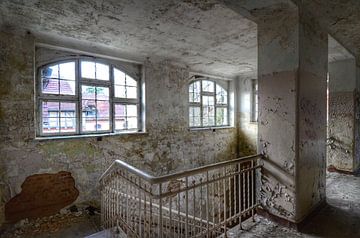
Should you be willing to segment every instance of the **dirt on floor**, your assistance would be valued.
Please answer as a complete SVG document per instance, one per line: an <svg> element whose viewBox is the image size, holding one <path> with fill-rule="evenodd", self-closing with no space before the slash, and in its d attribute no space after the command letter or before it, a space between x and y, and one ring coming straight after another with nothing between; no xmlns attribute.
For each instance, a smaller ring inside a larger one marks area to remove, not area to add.
<svg viewBox="0 0 360 238"><path fill-rule="evenodd" d="M24 219L14 224L8 224L1 229L0 233L0 237L9 238L31 237L32 238L45 238L49 237L54 238L72 238L88 236L99 231L100 229L100 215L97 209L89 208L81 210L73 206L69 208L61 210L60 212L52 216L34 219Z"/></svg>
<svg viewBox="0 0 360 238"><path fill-rule="evenodd" d="M322 208L319 212L309 219L300 232L277 224L260 216L256 216L254 223L250 219L243 223L243 230L240 230L238 226L232 229L227 233L228 237L235 238L258 238L262 237L271 238L269 237L278 238L333 238L356 238L360 237L360 176L335 173L327 173L327 186L326 190L327 198L327 205Z"/></svg>

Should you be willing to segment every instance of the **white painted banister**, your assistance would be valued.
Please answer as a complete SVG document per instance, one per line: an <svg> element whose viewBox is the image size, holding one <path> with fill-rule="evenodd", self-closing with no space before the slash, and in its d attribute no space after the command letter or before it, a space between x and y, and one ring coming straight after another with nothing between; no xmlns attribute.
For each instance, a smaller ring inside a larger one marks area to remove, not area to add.
<svg viewBox="0 0 360 238"><path fill-rule="evenodd" d="M258 171L262 166L260 162L262 155L255 155L228 161L221 162L164 176L154 177L120 160L116 160L105 172L100 178L101 190L102 223L105 229L118 226L130 237L215 237L224 233L231 227L242 222L245 217L254 216L254 212L258 204L256 200L255 187Z"/></svg>

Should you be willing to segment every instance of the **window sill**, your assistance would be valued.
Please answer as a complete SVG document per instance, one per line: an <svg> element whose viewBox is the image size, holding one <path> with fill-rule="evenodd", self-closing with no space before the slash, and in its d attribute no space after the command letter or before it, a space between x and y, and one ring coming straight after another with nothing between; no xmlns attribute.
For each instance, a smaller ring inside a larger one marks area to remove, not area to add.
<svg viewBox="0 0 360 238"><path fill-rule="evenodd" d="M69 135L51 136L47 136L49 137L43 136L39 136L35 137L36 142L37 141L56 140L71 139L90 138L98 138L111 136L132 135L146 135L149 133L145 132L118 132L114 133L110 133L94 134L76 135Z"/></svg>
<svg viewBox="0 0 360 238"><path fill-rule="evenodd" d="M230 126L222 126L220 127L195 127L189 128L189 131L210 131L210 130L214 132L214 131L218 130L229 129L233 129L236 127Z"/></svg>

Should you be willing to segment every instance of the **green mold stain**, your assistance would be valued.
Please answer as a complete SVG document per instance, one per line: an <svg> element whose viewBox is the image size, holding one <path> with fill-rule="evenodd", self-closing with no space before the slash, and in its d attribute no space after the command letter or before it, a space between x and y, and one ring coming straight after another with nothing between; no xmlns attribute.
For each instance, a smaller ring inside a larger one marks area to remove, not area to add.
<svg viewBox="0 0 360 238"><path fill-rule="evenodd" d="M102 152L93 145L87 141L76 141L70 140L68 141L62 142L56 141L46 142L42 144L39 145L40 149L44 151L48 157L54 157L60 154L64 154L68 157L71 158L75 158L79 156L79 155L84 156L91 158L96 157L100 157Z"/></svg>

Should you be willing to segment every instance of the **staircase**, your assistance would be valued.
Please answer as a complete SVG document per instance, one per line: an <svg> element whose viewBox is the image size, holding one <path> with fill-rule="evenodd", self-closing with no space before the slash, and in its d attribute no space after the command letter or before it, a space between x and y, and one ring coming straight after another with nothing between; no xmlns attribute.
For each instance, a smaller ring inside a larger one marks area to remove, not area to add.
<svg viewBox="0 0 360 238"><path fill-rule="evenodd" d="M100 178L101 188L101 196L102 224L105 230L101 233L94 234L91 238L100 237L157 237L161 238L170 237L216 237L226 233L230 228L242 223L246 218L253 217L258 203L256 199L256 182L262 166L260 162L262 158L261 154L213 164L185 171L158 177L154 177L120 160L115 161Z"/></svg>

